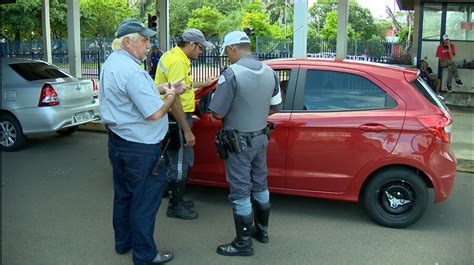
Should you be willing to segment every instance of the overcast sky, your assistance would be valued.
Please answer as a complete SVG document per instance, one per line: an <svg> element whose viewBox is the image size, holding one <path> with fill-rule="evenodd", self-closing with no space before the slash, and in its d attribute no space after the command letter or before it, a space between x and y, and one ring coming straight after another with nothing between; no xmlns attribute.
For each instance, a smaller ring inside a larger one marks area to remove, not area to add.
<svg viewBox="0 0 474 265"><path fill-rule="evenodd" d="M364 7L369 9L375 18L385 18L386 16L386 5L387 5L395 12L399 10L395 0L356 0L359 4L360 5ZM313 3L317 2L317 0L308 0L308 7L312 6ZM393 10L393 9L395 5L395 10Z"/></svg>

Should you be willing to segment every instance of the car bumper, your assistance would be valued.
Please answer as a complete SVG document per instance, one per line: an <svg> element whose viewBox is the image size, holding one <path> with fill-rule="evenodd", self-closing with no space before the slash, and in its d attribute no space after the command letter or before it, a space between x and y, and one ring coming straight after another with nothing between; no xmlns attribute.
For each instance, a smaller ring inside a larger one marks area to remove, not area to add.
<svg viewBox="0 0 474 265"><path fill-rule="evenodd" d="M61 105L48 107L42 107L18 109L13 112L20 122L25 135L40 133L54 132L68 127L77 126L91 121L100 120L99 106L99 102L96 101L90 104L73 107L64 108ZM75 117L80 116L85 117L87 114L87 119L77 119ZM77 115L82 114L84 115Z"/></svg>
<svg viewBox="0 0 474 265"><path fill-rule="evenodd" d="M436 152L432 152L432 156L427 161L427 167L426 172L430 172L431 177L434 188L435 194L435 202L438 203L445 201L450 195L452 191L454 184L456 173L456 169L457 161L454 154L451 150L449 146L443 146L440 151Z"/></svg>

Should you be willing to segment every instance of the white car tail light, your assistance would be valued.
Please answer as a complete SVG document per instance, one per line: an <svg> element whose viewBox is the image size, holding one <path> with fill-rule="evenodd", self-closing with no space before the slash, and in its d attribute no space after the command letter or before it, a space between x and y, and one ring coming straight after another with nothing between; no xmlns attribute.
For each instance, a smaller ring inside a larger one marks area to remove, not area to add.
<svg viewBox="0 0 474 265"><path fill-rule="evenodd" d="M417 116L417 118L425 128L435 136L444 142L451 143L451 129L453 120L445 115L443 114L434 114L430 115L423 115Z"/></svg>
<svg viewBox="0 0 474 265"><path fill-rule="evenodd" d="M96 99L98 98L99 94L98 88L98 84L92 79L91 79L93 86L93 98Z"/></svg>
<svg viewBox="0 0 474 265"><path fill-rule="evenodd" d="M38 106L41 107L46 106L50 106L59 105L60 101L56 92L54 88L49 84L44 84L41 90L39 102Z"/></svg>

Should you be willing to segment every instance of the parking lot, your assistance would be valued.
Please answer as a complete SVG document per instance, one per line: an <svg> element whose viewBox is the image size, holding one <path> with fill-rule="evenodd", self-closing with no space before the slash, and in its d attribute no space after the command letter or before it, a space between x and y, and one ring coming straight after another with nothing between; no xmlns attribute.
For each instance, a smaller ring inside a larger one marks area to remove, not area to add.
<svg viewBox="0 0 474 265"><path fill-rule="evenodd" d="M214 253L218 244L230 242L234 235L231 206L227 201L227 189L191 186L187 196L196 201L196 209L200 214L199 220L189 221L167 218L164 213L168 202L165 198L158 214L155 235L159 248L175 251L175 259L169 264L411 264L473 264L473 174L458 172L454 190L447 202L437 205L431 204L420 221L407 229L391 229L376 225L359 205L350 203L280 195L272 195L272 210L270 220L270 243L265 245L254 241L256 255L252 257L225 257ZM69 137L46 135L30 137L26 150L12 153L2 153L2 264L102 264L131 264L131 254L121 256L114 253L112 221L112 205L113 191L110 166L107 157L107 137L105 133L79 132Z"/></svg>

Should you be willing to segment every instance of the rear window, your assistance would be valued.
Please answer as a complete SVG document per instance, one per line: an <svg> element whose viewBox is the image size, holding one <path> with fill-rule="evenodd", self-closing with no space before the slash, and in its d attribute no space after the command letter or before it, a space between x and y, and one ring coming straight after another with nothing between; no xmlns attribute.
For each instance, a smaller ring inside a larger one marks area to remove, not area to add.
<svg viewBox="0 0 474 265"><path fill-rule="evenodd" d="M449 111L447 107L444 103L435 93L431 88L424 80L419 77L414 81L412 83L413 87L419 91L426 99L434 105L441 109L445 111Z"/></svg>
<svg viewBox="0 0 474 265"><path fill-rule="evenodd" d="M51 65L45 63L39 62L29 62L27 63L20 63L10 64L10 67L21 76L25 79L29 81L41 80L46 79L65 78L70 76L59 69Z"/></svg>

